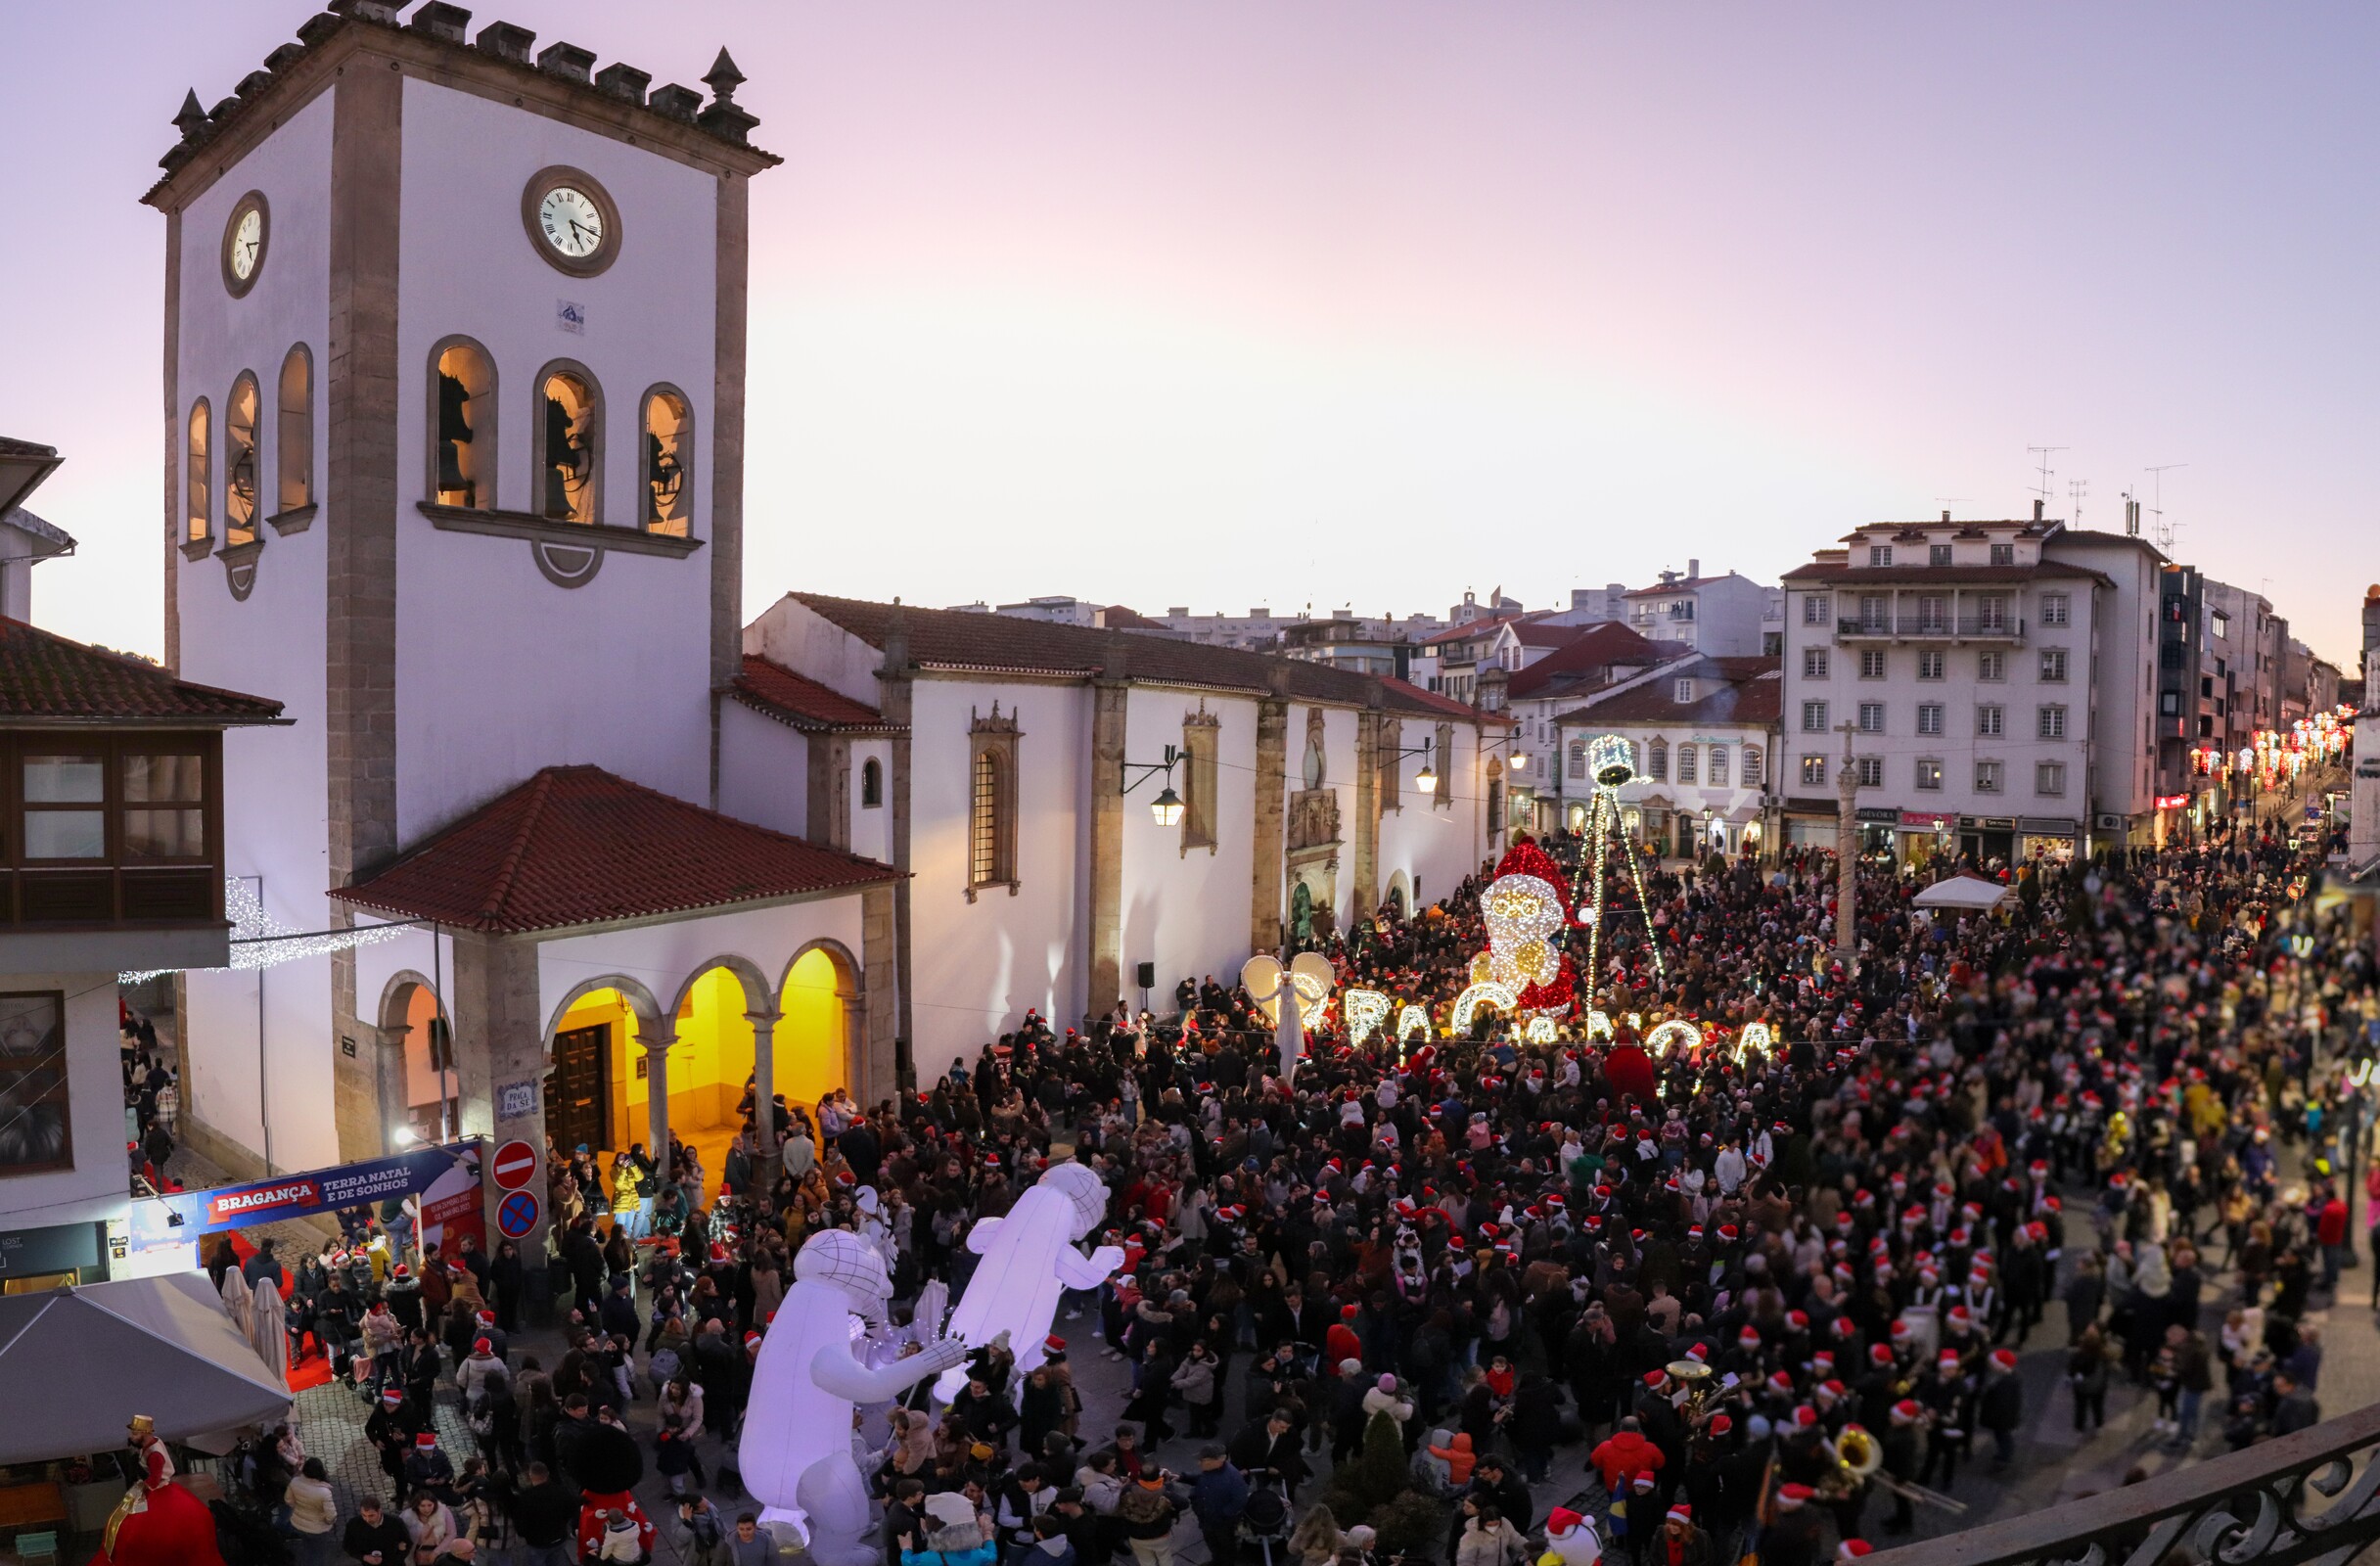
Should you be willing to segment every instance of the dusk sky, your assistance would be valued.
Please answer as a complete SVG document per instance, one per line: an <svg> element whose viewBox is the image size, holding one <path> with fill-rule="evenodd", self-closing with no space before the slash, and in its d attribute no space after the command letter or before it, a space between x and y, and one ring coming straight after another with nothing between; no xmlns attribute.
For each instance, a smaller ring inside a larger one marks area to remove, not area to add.
<svg viewBox="0 0 2380 1566"><path fill-rule="evenodd" d="M2380 11L2344 5L1631 6L1527 0L1014 0L1001 4L504 0L498 16L691 85L724 42L751 80L739 95L787 165L755 181L747 609L795 587L937 605L1067 592L1142 609L1433 611L1498 584L1534 607L1699 559L1769 580L1853 526L1885 518L2029 512L2035 445L2055 445L2052 516L2083 478L2082 525L2120 528L2122 496L2159 463L2179 558L2271 598L2305 640L2351 671L2373 536L2380 101L2369 89ZM140 205L186 87L215 102L309 14L289 0L11 6L0 17L12 243L0 249L0 433L55 444L69 459L32 504L82 543L36 577L37 618L67 634L154 653L160 646L160 216Z"/></svg>

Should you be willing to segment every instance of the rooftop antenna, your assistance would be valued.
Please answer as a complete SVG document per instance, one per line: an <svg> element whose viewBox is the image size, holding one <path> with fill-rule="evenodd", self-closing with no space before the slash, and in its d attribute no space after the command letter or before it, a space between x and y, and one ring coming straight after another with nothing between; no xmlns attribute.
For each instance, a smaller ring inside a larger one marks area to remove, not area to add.
<svg viewBox="0 0 2380 1566"><path fill-rule="evenodd" d="M1944 508L1944 521L1950 521L1948 508L1954 504L1961 503L1967 503L1970 497L1955 497L1934 496L1936 504Z"/></svg>
<svg viewBox="0 0 2380 1566"><path fill-rule="evenodd" d="M2128 489L2122 492L2124 504L2125 528L2127 536L2139 537L2141 504L2132 491Z"/></svg>
<svg viewBox="0 0 2380 1566"><path fill-rule="evenodd" d="M2151 539L2161 551L2171 555L2174 531L2179 525L2166 523L2162 506L2162 472L2189 466L2185 463L2150 467L2145 470L2153 476L2153 496L2150 511L2153 518Z"/></svg>
<svg viewBox="0 0 2380 1566"><path fill-rule="evenodd" d="M2045 503L2051 497L2050 481L2053 476L2053 470L2049 461L2051 455L2069 448L2061 446L2038 445L2027 447L2029 452L2038 457L2039 483L2032 491Z"/></svg>
<svg viewBox="0 0 2380 1566"><path fill-rule="evenodd" d="M2070 494L2070 516L2068 520L2068 528L2080 528L2082 514L2082 500L2087 491L2088 480L2070 480L2068 486Z"/></svg>

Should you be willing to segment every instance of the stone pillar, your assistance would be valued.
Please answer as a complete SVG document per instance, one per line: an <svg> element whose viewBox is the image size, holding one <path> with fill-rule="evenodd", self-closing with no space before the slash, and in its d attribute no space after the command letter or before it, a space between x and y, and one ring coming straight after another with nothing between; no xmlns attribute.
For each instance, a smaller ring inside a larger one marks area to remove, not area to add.
<svg viewBox="0 0 2380 1566"><path fill-rule="evenodd" d="M806 779L805 835L811 840L847 852L850 841L850 788L851 743L847 736L837 734L813 734L804 737L807 756Z"/></svg>
<svg viewBox="0 0 2380 1566"><path fill-rule="evenodd" d="M881 714L888 724L897 725L891 739L891 777L889 781L893 866L905 872L911 868L912 793L911 789L913 678L904 622L896 610L886 630L883 667L879 670ZM880 1002L891 1010L884 1032L889 1056L894 1036L915 1043L914 1021L904 976L910 971L911 902L914 889L906 873L891 887L886 985L877 985L873 933L867 939L865 992L871 1011ZM870 1051L877 1047L871 1021ZM863 909L874 910L875 902L863 899ZM877 896L873 889L862 899Z"/></svg>
<svg viewBox="0 0 2380 1566"><path fill-rule="evenodd" d="M1282 943L1281 914L1285 874L1286 748L1289 705L1276 680L1275 694L1259 701L1258 709L1253 832L1253 859L1250 944L1252 952L1276 952Z"/></svg>
<svg viewBox="0 0 2380 1566"><path fill-rule="evenodd" d="M1102 679L1092 685L1091 747L1089 760L1092 807L1090 828L1087 978L1084 1013L1093 1016L1112 1010L1121 998L1122 839L1125 800L1122 794L1122 770L1126 758L1126 718L1130 686L1118 680Z"/></svg>
<svg viewBox="0 0 2380 1566"><path fill-rule="evenodd" d="M1356 924L1370 917L1379 904L1379 841L1382 810L1381 789L1383 714L1375 706L1357 713L1354 792L1354 819L1350 904L1347 929L1351 932Z"/></svg>
<svg viewBox="0 0 2380 1566"><path fill-rule="evenodd" d="M746 1019L752 1027L755 1058L755 1155L756 1163L763 1167L776 1153L773 1096L773 1033L779 1018L774 1012L747 1012Z"/></svg>
<svg viewBox="0 0 2380 1566"><path fill-rule="evenodd" d="M453 1021L461 1135L487 1137L490 1154L505 1141L520 1140L542 1152L546 1132L545 1079L549 1063L535 942L526 939L448 932L452 967L448 1009ZM541 1299L542 1269L534 1264L541 1255L551 1212L542 1212L534 1229L517 1242L529 1266L531 1297ZM487 1181L489 1247L498 1242L494 1206L503 1194ZM544 1200L543 1184L533 1181L528 1188Z"/></svg>
<svg viewBox="0 0 2380 1566"><path fill-rule="evenodd" d="M640 1027L638 1041L645 1050L648 1066L649 1102L647 1150L657 1165L665 1168L669 1141L667 1052L677 1040L672 1027L654 1036Z"/></svg>
<svg viewBox="0 0 2380 1566"><path fill-rule="evenodd" d="M905 949L907 933L900 900L910 885L905 878L895 883L870 886L862 891L862 943L859 992L845 1005L847 1047L859 1058L850 1065L859 1087L854 1096L867 1105L905 1088L899 1077L899 1043L903 1022L900 956Z"/></svg>
<svg viewBox="0 0 2380 1566"><path fill-rule="evenodd" d="M376 1031L371 1067L375 1089L379 1137L374 1156L388 1156L402 1150L396 1132L408 1123L409 1111L405 1049L412 1029L404 1025ZM344 1130L343 1127L342 1153L346 1153Z"/></svg>

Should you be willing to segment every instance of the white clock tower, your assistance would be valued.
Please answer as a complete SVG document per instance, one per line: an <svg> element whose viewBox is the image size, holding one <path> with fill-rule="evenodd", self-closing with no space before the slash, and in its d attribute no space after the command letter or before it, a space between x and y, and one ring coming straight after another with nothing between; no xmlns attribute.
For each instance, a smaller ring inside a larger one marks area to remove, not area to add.
<svg viewBox="0 0 2380 1566"><path fill-rule="evenodd" d="M713 801L714 701L739 668L748 181L779 161L750 145L735 67L721 50L703 94L559 42L435 1L415 7L347 0L313 19L209 111L190 97L149 203L167 216L164 361L167 664L187 680L273 694L296 720L226 760L226 867L259 881L266 910L292 931L333 929L348 916L329 896L544 766L585 762L697 805ZM182 1023L191 1036L255 1040L191 1057L191 1093L236 1162L300 1170L382 1151L391 1072L346 951L249 974L190 975Z"/></svg>

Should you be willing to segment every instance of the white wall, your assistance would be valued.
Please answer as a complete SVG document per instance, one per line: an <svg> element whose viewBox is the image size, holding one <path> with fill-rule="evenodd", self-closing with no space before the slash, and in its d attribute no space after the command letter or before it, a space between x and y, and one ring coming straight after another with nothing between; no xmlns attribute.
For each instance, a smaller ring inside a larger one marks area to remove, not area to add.
<svg viewBox="0 0 2380 1566"><path fill-rule="evenodd" d="M881 708L885 696L876 672L883 665L882 653L789 595L783 595L744 629L743 651L764 656L870 708Z"/></svg>
<svg viewBox="0 0 2380 1566"><path fill-rule="evenodd" d="M723 813L794 836L807 836L807 736L728 697L720 701L719 808Z"/></svg>
<svg viewBox="0 0 2380 1566"><path fill-rule="evenodd" d="M613 139L410 76L405 81L398 371L398 838L411 843L548 764L588 761L698 804L709 802L709 561L704 550L682 559L610 553L592 583L567 590L544 579L524 541L436 530L414 507L428 495L429 352L441 337L466 333L485 346L497 365L498 504L513 511L532 510L536 372L554 357L577 359L598 379L605 404L602 521L625 529L638 523L638 400L651 384L671 382L694 406L695 536L709 537L716 182L701 172ZM583 168L604 184L621 209L618 259L601 276L580 280L556 271L535 253L520 218L521 191L537 169L556 162ZM583 335L559 329L559 299L585 307Z"/></svg>
<svg viewBox="0 0 2380 1566"><path fill-rule="evenodd" d="M72 1169L54 1173L16 1175L0 1181L0 1228L11 1229L94 1221L122 1213L127 1206L126 1124L118 1060L118 1021L114 974L78 972L0 975L0 990L58 990L65 995L64 1018Z"/></svg>
<svg viewBox="0 0 2380 1566"><path fill-rule="evenodd" d="M1400 809L1384 809L1380 825L1378 895L1385 899L1394 877L1401 871L1409 894L1424 905L1445 898L1488 852L1481 835L1485 812L1484 784L1476 727L1457 719L1450 724L1451 756L1431 756L1431 766L1448 803L1442 808L1437 796L1423 794L1413 782L1424 759L1410 756L1398 762ZM1437 720L1430 716L1404 716L1401 749L1418 748L1424 735L1435 739Z"/></svg>
<svg viewBox="0 0 2380 1566"><path fill-rule="evenodd" d="M293 930L319 930L330 925L326 739L326 506L308 530L285 538L266 526L251 595L235 601L218 560L180 561L176 575L183 676L282 701L291 726L227 733L223 747L225 868L233 876L261 876L264 907ZM260 393L259 486L267 513L277 499L279 369L292 344L305 342L313 355L313 478L318 506L327 498L329 192L333 100L327 92L299 110L183 213L180 262L177 463L189 407L204 394L216 427L212 514L220 542L225 456L221 431L225 399L239 370L254 371ZM278 966L264 979L264 1091L273 1111L273 1163L284 1170L337 1162L332 1113L329 961L318 958ZM262 1157L264 1137L259 1117L257 974L218 972L190 974L184 1046L186 1106L209 1126ZM246 298L233 299L221 284L220 236L232 207L252 189L264 192L271 211L265 262Z"/></svg>
<svg viewBox="0 0 2380 1566"><path fill-rule="evenodd" d="M1214 848L1183 848L1184 823L1162 828L1152 816L1149 804L1166 785L1163 774L1152 774L1124 799L1122 813L1122 935L1121 948L1124 997L1132 1006L1141 1003L1134 969L1143 960L1155 962L1158 984L1150 999L1160 1010L1168 1009L1170 990L1186 975L1203 980L1210 973L1228 985L1247 958L1254 863L1258 703L1254 699L1134 685L1127 698L1126 758L1135 762L1162 760L1165 746L1183 744L1184 718L1201 708L1218 719ZM1176 768L1172 786L1183 792L1187 763Z"/></svg>
<svg viewBox="0 0 2380 1566"><path fill-rule="evenodd" d="M914 1055L921 1078L938 1074L954 1051L973 1051L1033 1008L1067 1026L1079 1017L1086 990L1087 938L1079 921L1088 904L1089 689L1082 685L919 678L913 685L911 809L911 989ZM996 698L1002 712L1019 714L1017 859L1021 884L1015 895L996 887L967 898L971 712L988 714Z"/></svg>
<svg viewBox="0 0 2380 1566"><path fill-rule="evenodd" d="M2133 542L2083 540L2057 534L2045 543L2044 554L2103 573L2116 584L2112 594L2102 590L2097 597L2090 650L2092 810L2131 815L2153 809L2155 741L2148 724L2153 710L2158 643L2159 570L2150 550Z"/></svg>

